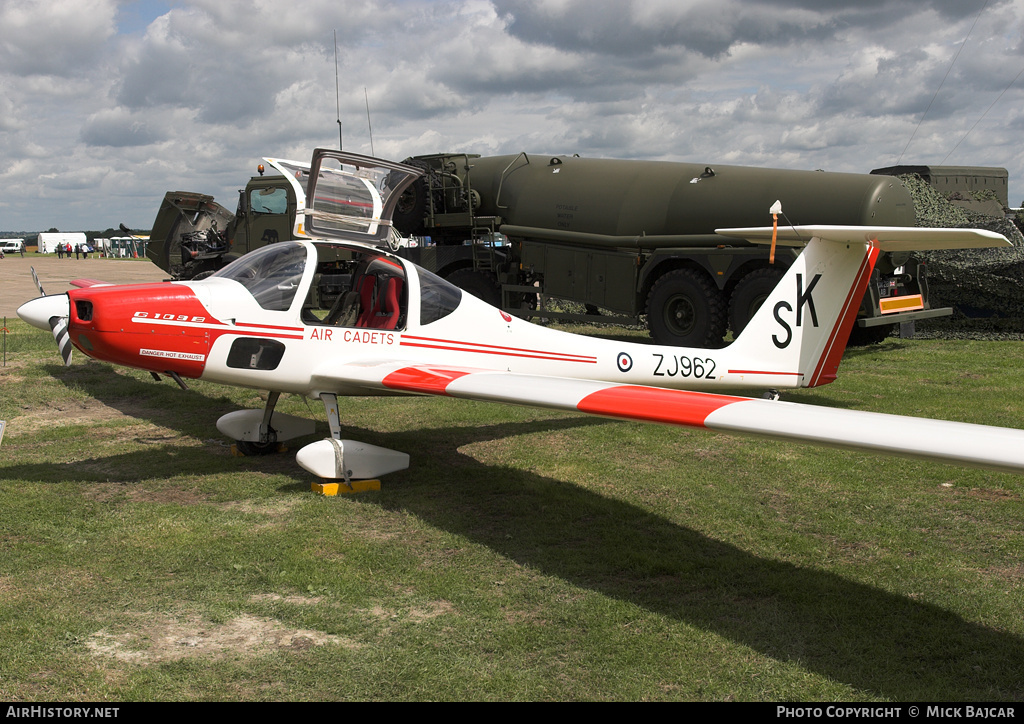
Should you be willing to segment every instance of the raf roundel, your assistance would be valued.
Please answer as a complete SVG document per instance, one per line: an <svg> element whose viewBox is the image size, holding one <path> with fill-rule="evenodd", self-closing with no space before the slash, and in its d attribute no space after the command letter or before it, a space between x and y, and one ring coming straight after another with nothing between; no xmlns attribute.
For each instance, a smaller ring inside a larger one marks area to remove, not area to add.
<svg viewBox="0 0 1024 724"><path fill-rule="evenodd" d="M622 372L628 372L632 368L633 362L629 354L622 352L618 354L617 361L618 368Z"/></svg>

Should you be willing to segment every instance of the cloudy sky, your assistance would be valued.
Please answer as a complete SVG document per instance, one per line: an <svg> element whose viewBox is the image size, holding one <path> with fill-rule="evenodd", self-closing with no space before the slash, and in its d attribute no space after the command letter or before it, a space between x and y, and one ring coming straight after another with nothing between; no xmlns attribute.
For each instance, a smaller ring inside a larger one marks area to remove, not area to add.
<svg viewBox="0 0 1024 724"><path fill-rule="evenodd" d="M0 0L0 230L103 229L121 223L148 229L166 190L191 190L212 194L232 211L241 188L263 155L305 160L315 146L338 147L334 42L337 31L344 148L369 155L368 101L374 154L397 161L414 154L454 151L492 154L522 151L858 172L902 163L1003 166L1009 169L1011 205L1024 196L1024 68L1024 0L82 0Z"/></svg>

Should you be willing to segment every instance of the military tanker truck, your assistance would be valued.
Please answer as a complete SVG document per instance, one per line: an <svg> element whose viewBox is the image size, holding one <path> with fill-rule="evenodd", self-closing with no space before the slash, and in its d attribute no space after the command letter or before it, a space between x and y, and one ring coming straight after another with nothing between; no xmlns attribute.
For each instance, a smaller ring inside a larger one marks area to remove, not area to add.
<svg viewBox="0 0 1024 724"><path fill-rule="evenodd" d="M715 228L771 225L770 206L782 201L781 224L914 225L912 198L896 177L666 162L599 159L524 154L488 157L471 154L438 154L405 159L425 173L401 198L393 222L405 240L396 246L396 252L509 313L526 317L627 324L646 322L653 338L664 345L720 347L728 331L739 333L798 252L780 248L772 262L769 249L714 234ZM289 237L295 221L294 194L283 177L252 177L231 220L210 198L176 191L166 197L151 236L152 259L179 278L201 276L251 248ZM949 314L951 310L929 308L925 266L908 254L888 254L879 259L854 330L854 343L884 338L896 323ZM221 221L181 224L191 218ZM170 228L176 210L181 218ZM576 304L558 306L552 299Z"/></svg>

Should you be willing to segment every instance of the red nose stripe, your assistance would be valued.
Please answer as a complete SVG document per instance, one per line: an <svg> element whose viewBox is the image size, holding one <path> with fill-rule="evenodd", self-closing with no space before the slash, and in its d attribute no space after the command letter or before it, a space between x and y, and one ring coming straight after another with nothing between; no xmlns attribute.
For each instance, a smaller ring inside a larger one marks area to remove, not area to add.
<svg viewBox="0 0 1024 724"><path fill-rule="evenodd" d="M645 421L703 427L706 419L711 413L727 405L745 400L745 398L686 391L660 389L624 385L597 391L586 396L577 404L578 410L592 414Z"/></svg>

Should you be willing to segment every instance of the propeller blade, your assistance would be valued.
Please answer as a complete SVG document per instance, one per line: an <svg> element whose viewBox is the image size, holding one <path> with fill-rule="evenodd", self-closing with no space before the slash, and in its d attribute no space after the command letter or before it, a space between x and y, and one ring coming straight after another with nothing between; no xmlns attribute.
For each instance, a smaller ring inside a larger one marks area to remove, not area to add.
<svg viewBox="0 0 1024 724"><path fill-rule="evenodd" d="M57 345L66 367L71 365L72 357L72 346L68 329L68 317L52 316L49 320L49 324Z"/></svg>
<svg viewBox="0 0 1024 724"><path fill-rule="evenodd" d="M39 280L36 272L34 266L30 266L31 274L35 284L39 290L41 296L46 296L41 284Z"/></svg>

